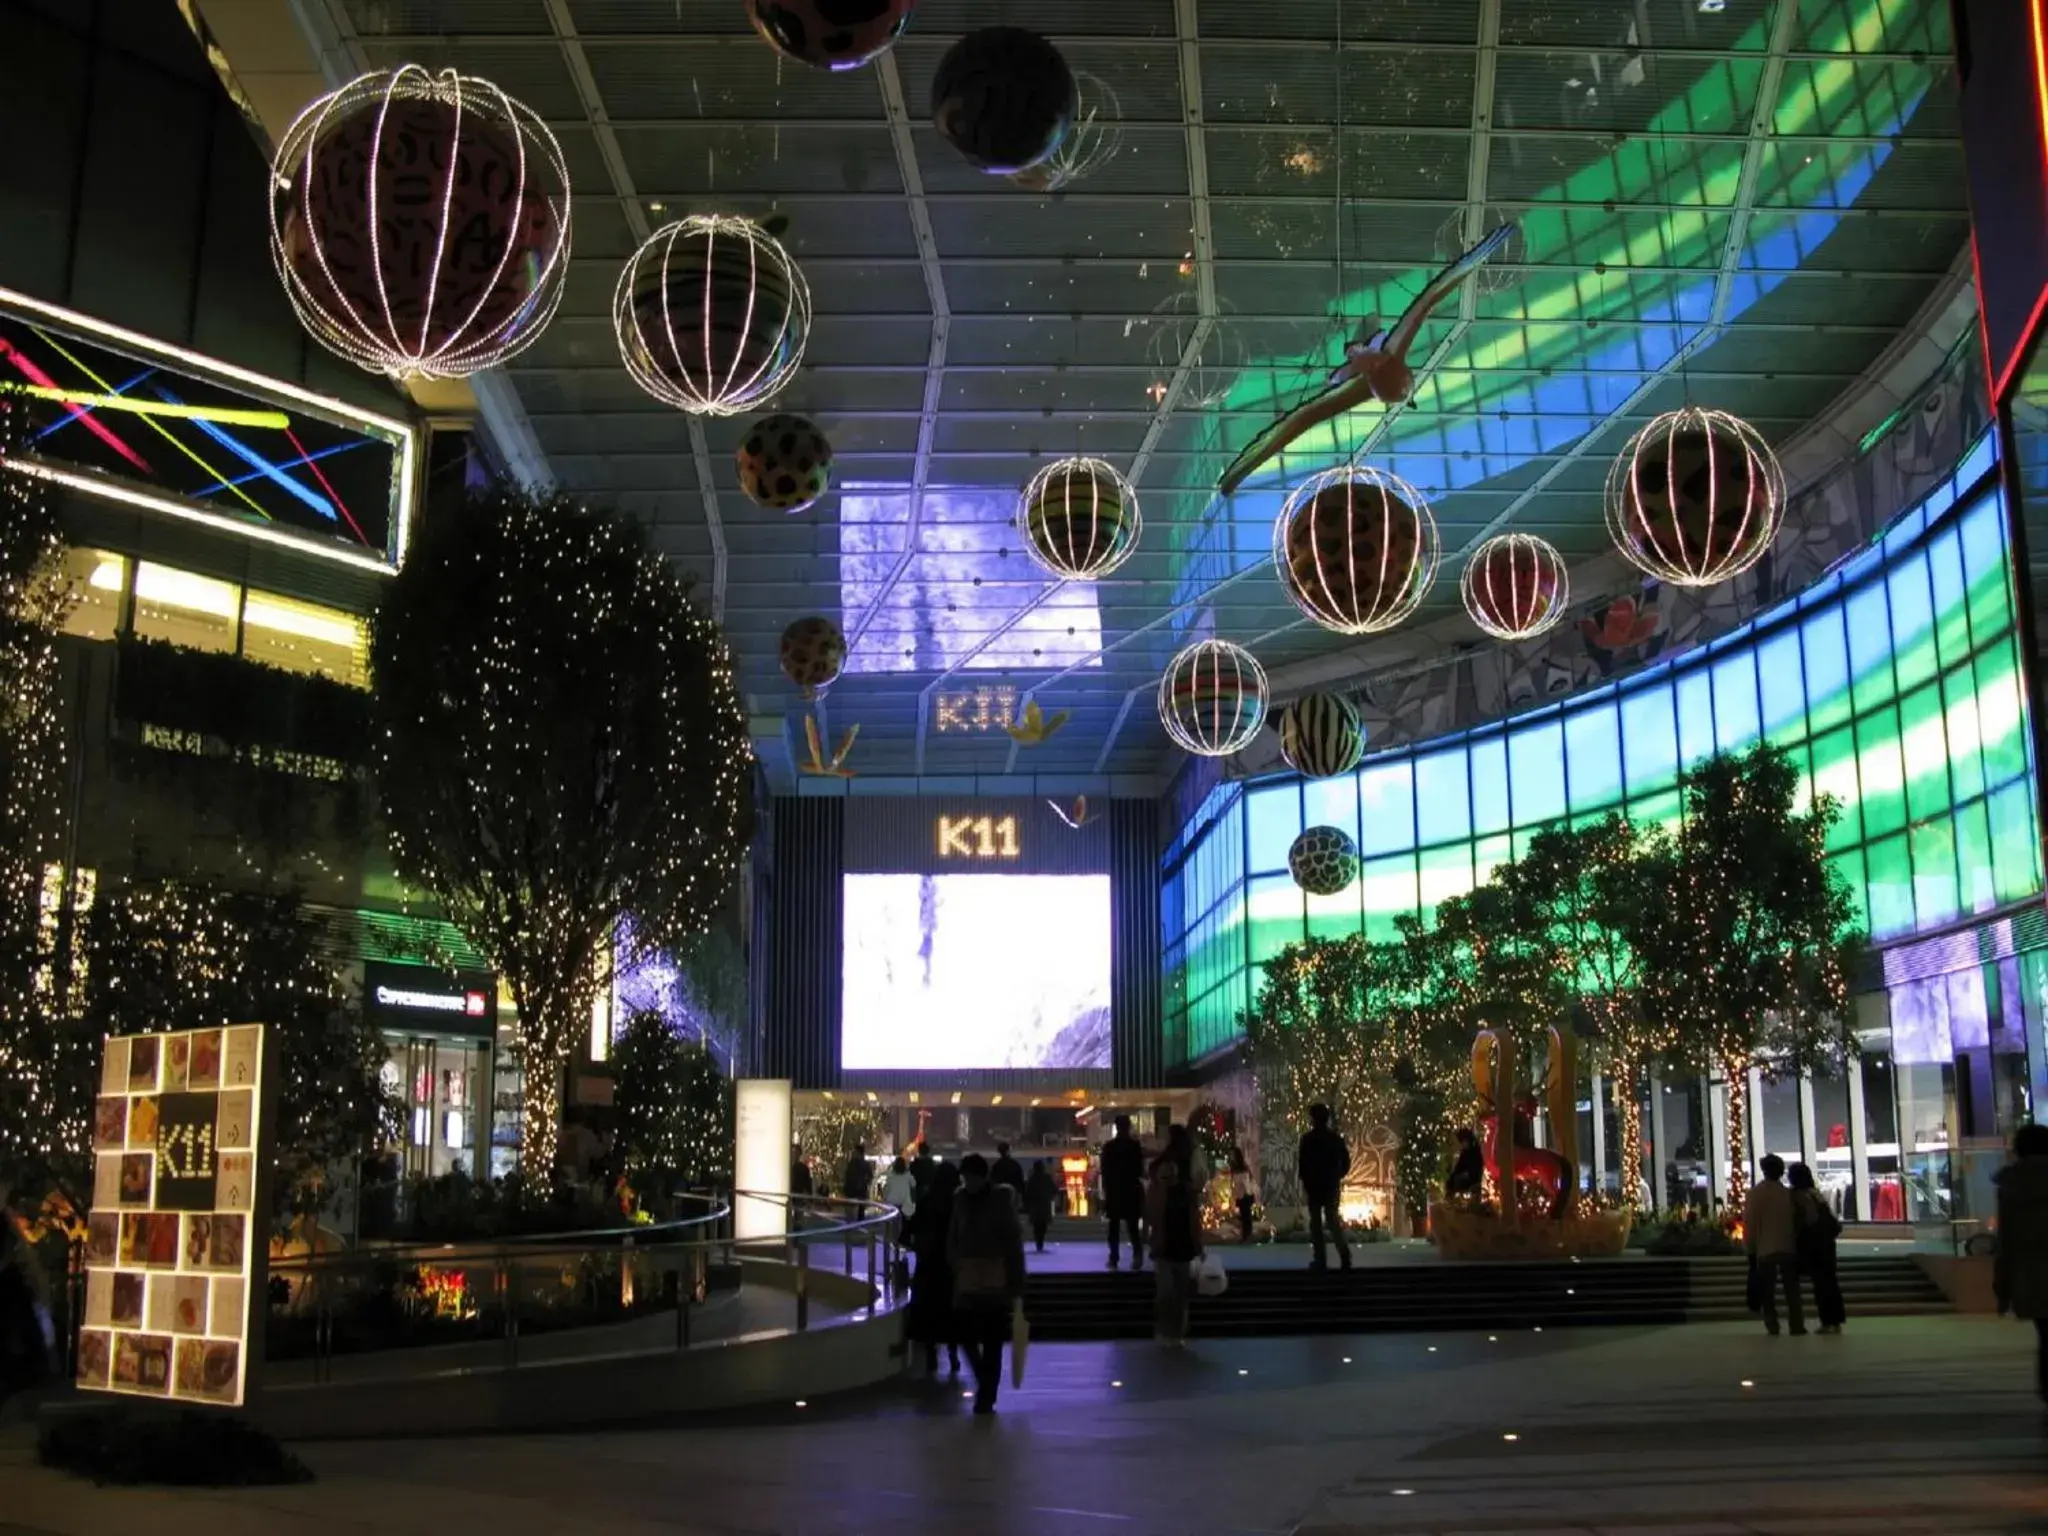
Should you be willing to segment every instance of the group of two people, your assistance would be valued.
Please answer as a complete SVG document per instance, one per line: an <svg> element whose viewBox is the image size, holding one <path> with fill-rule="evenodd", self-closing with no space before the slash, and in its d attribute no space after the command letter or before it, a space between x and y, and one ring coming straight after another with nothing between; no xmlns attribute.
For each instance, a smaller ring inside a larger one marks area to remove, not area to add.
<svg viewBox="0 0 2048 1536"><path fill-rule="evenodd" d="M889 1201L907 1212L906 1241L915 1258L907 1320L910 1342L922 1346L927 1377L937 1374L939 1349L943 1347L956 1374L964 1350L976 1382L974 1412L992 1413L1000 1384L1003 1345L1022 1300L1025 1271L1021 1169L1016 1180L997 1180L987 1158L969 1153L957 1165L934 1159L924 1188L911 1187L909 1205ZM997 1164L1014 1163L1001 1148ZM897 1175L893 1165L884 1192Z"/></svg>
<svg viewBox="0 0 2048 1536"><path fill-rule="evenodd" d="M1788 1166L1773 1153L1758 1162L1762 1179L1748 1192L1743 1215L1745 1246L1753 1267L1750 1294L1752 1310L1760 1311L1768 1333L1775 1336L1782 1331L1775 1298L1782 1289L1791 1334L1807 1333L1801 1289L1801 1276L1812 1281L1820 1334L1840 1334L1847 1317L1838 1278L1836 1246L1843 1224L1818 1189L1811 1168L1803 1162Z"/></svg>
<svg viewBox="0 0 2048 1536"><path fill-rule="evenodd" d="M1120 1267L1122 1235L1129 1232L1133 1271L1142 1270L1148 1248L1155 1270L1155 1339L1176 1347L1185 1342L1196 1266L1204 1254L1202 1204L1212 1170L1185 1125L1169 1125L1164 1148L1148 1161L1127 1116L1118 1116L1100 1157L1100 1191L1109 1230L1109 1268ZM1234 1159L1234 1173L1242 1170L1242 1157Z"/></svg>

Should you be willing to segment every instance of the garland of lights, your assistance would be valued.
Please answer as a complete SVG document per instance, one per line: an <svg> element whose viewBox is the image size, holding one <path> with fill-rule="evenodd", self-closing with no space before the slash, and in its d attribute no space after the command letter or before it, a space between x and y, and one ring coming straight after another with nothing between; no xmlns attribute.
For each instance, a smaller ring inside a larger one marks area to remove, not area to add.
<svg viewBox="0 0 2048 1536"><path fill-rule="evenodd" d="M1162 723L1172 741L1194 756L1223 757L1244 749L1257 734L1265 719L1269 686L1263 668L1249 651L1228 641L1210 639L1193 643L1174 657L1161 681L1157 702Z"/></svg>
<svg viewBox="0 0 2048 1536"><path fill-rule="evenodd" d="M1608 531L1622 555L1647 574L1682 587L1711 587L1746 572L1770 549L1782 523L1788 493L1779 461L1754 427L1729 413L1690 405L1654 418L1629 441L1611 466L1604 493Z"/></svg>
<svg viewBox="0 0 2048 1536"><path fill-rule="evenodd" d="M1289 495L1274 526L1273 564L1291 601L1316 624L1344 635L1364 635L1392 629L1413 614L1432 585L1441 557L1441 542L1429 505L1420 492L1401 478L1376 467L1347 465L1314 476Z"/></svg>
<svg viewBox="0 0 2048 1536"><path fill-rule="evenodd" d="M635 382L655 398L688 413L712 416L739 414L764 405L786 386L800 364L811 324L811 299L804 276L778 240L750 220L723 214L696 214L664 226L644 242L624 266L613 296L613 324L622 359Z"/></svg>
<svg viewBox="0 0 2048 1536"><path fill-rule="evenodd" d="M1506 641L1525 641L1544 634L1560 621L1569 602L1569 577L1561 554L1543 538L1511 532L1485 541L1467 563L1461 577L1461 593L1467 614L1483 632Z"/></svg>
<svg viewBox="0 0 2048 1536"><path fill-rule="evenodd" d="M552 133L532 110L485 79L406 65L364 75L313 102L286 130L273 162L269 216L272 260L298 317L317 341L365 369L394 376L463 377L502 363L537 339L561 302L568 269L572 207L565 159Z"/></svg>
<svg viewBox="0 0 2048 1536"><path fill-rule="evenodd" d="M1114 572L1136 551L1143 526L1137 495L1128 480L1106 461L1083 456L1058 460L1040 470L1025 487L1019 499L1015 523L1033 560L1054 575L1071 580L1097 580Z"/></svg>

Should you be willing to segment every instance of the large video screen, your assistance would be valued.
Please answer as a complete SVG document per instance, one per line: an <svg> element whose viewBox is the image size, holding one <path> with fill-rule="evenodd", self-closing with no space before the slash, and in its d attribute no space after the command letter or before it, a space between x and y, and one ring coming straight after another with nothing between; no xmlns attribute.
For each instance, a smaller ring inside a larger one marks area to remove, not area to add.
<svg viewBox="0 0 2048 1536"><path fill-rule="evenodd" d="M1109 876L857 873L845 875L842 1066L848 1071L881 1070L1103 1068L1111 1066L1111 896Z"/></svg>

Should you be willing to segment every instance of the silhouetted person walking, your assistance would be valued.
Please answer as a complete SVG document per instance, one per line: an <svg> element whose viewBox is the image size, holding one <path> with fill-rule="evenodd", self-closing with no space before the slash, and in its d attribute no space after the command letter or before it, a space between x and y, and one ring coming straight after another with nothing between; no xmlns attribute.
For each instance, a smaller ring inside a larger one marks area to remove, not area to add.
<svg viewBox="0 0 2048 1536"><path fill-rule="evenodd" d="M2048 1126L2029 1124L2018 1129L2013 1144L2015 1160L1996 1174L1998 1243L1994 1272L1994 1287L1999 1311L2034 1322L2038 1340L2037 1386L2043 1402L2048 1404Z"/></svg>
<svg viewBox="0 0 2048 1536"><path fill-rule="evenodd" d="M1118 1268L1120 1257L1120 1227L1128 1226L1134 1271L1143 1267L1140 1227L1145 1199L1143 1150L1132 1134L1129 1116L1118 1116L1114 1123L1114 1133L1101 1152L1101 1179L1103 1202L1109 1228L1109 1269Z"/></svg>
<svg viewBox="0 0 2048 1536"><path fill-rule="evenodd" d="M1024 1205L1032 1230L1036 1252L1044 1252L1046 1235L1053 1215L1057 1194L1057 1187L1046 1160L1038 1159L1034 1163L1024 1188Z"/></svg>
<svg viewBox="0 0 2048 1536"><path fill-rule="evenodd" d="M1792 1191L1782 1182L1787 1166L1776 1154L1767 1154L1758 1164L1762 1179L1750 1189L1744 1208L1745 1247L1756 1270L1755 1283L1760 1296L1760 1308L1768 1334L1775 1336L1781 1331L1774 1293L1781 1285L1786 1299L1790 1332L1797 1337L1806 1333L1799 1275L1797 1214Z"/></svg>
<svg viewBox="0 0 2048 1536"><path fill-rule="evenodd" d="M1180 1162L1169 1153L1154 1162L1149 1196L1148 1225L1155 1263L1155 1341L1174 1347L1183 1345L1187 1334L1193 1263L1202 1253L1201 1218L1195 1188L1185 1176Z"/></svg>
<svg viewBox="0 0 2048 1536"><path fill-rule="evenodd" d="M1334 1243L1342 1269L1349 1270L1352 1260L1337 1207L1342 1183L1350 1167L1350 1154L1342 1136L1332 1128L1329 1106L1318 1103L1310 1106L1311 1129L1301 1137L1298 1150L1297 1172L1308 1209L1310 1238L1313 1248L1312 1269L1327 1269L1326 1240Z"/></svg>
<svg viewBox="0 0 2048 1536"><path fill-rule="evenodd" d="M949 1164L934 1162L929 1185L917 1198L910 1224L911 1239L917 1260L911 1287L908 1321L910 1340L923 1346L927 1376L936 1375L939 1345L945 1344L953 1373L959 1370L959 1341L954 1312L954 1277L950 1261L950 1235L959 1171Z"/></svg>
<svg viewBox="0 0 2048 1536"><path fill-rule="evenodd" d="M927 1142L920 1140L915 1147L910 1169L917 1197L921 1198L929 1187L938 1166L937 1162L932 1156Z"/></svg>
<svg viewBox="0 0 2048 1536"><path fill-rule="evenodd" d="M1014 1189L1021 1204L1025 1190L1025 1176L1022 1166L1011 1154L1010 1144L1006 1142L997 1142L997 1157L990 1170L989 1182Z"/></svg>
<svg viewBox="0 0 2048 1536"><path fill-rule="evenodd" d="M864 1201L869 1198L873 1185L873 1168L868 1159L864 1143L856 1143L844 1172L843 1195L850 1200Z"/></svg>
<svg viewBox="0 0 2048 1536"><path fill-rule="evenodd" d="M1253 1236L1253 1222L1256 1205L1255 1183L1243 1151L1241 1147L1232 1147L1230 1154L1231 1195L1234 1209L1238 1219L1241 1244L1251 1244Z"/></svg>
<svg viewBox="0 0 2048 1536"><path fill-rule="evenodd" d="M1838 1275L1837 1244L1843 1225L1817 1187L1812 1169L1802 1161L1791 1165L1786 1178L1795 1204L1799 1266L1812 1283L1820 1334L1840 1334L1847 1317Z"/></svg>
<svg viewBox="0 0 2048 1536"><path fill-rule="evenodd" d="M957 1331L976 1380L975 1414L993 1413L1000 1382L1003 1343L1011 1334L1014 1307L1023 1294L1025 1264L1017 1196L1010 1186L991 1182L988 1163L978 1154L970 1154L960 1162L962 1183L954 1201L947 1249L953 1272Z"/></svg>

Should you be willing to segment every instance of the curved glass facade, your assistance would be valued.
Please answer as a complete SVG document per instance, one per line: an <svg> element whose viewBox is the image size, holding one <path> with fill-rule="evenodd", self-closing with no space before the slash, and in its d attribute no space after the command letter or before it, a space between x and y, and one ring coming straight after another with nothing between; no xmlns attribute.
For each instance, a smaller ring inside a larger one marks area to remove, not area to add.
<svg viewBox="0 0 2048 1536"><path fill-rule="evenodd" d="M1545 826L1620 810L1645 823L1676 819L1680 767L1764 737L1795 752L1810 787L1834 795L1844 810L1829 848L1877 942L1928 931L2032 897L2042 885L2028 730L2019 672L2002 499L1988 439L1937 489L1861 554L1790 601L1711 643L1607 686L1473 732L1370 759L1355 774L1319 782L1290 777L1220 786L1177 836L1166 857L1162 899L1168 1062L1186 1064L1232 1042L1262 961L1303 936L1393 936L1394 920L1472 888ZM1355 837L1363 857L1363 878L1335 898L1305 896L1286 871L1288 845L1306 825L1337 825Z"/></svg>

